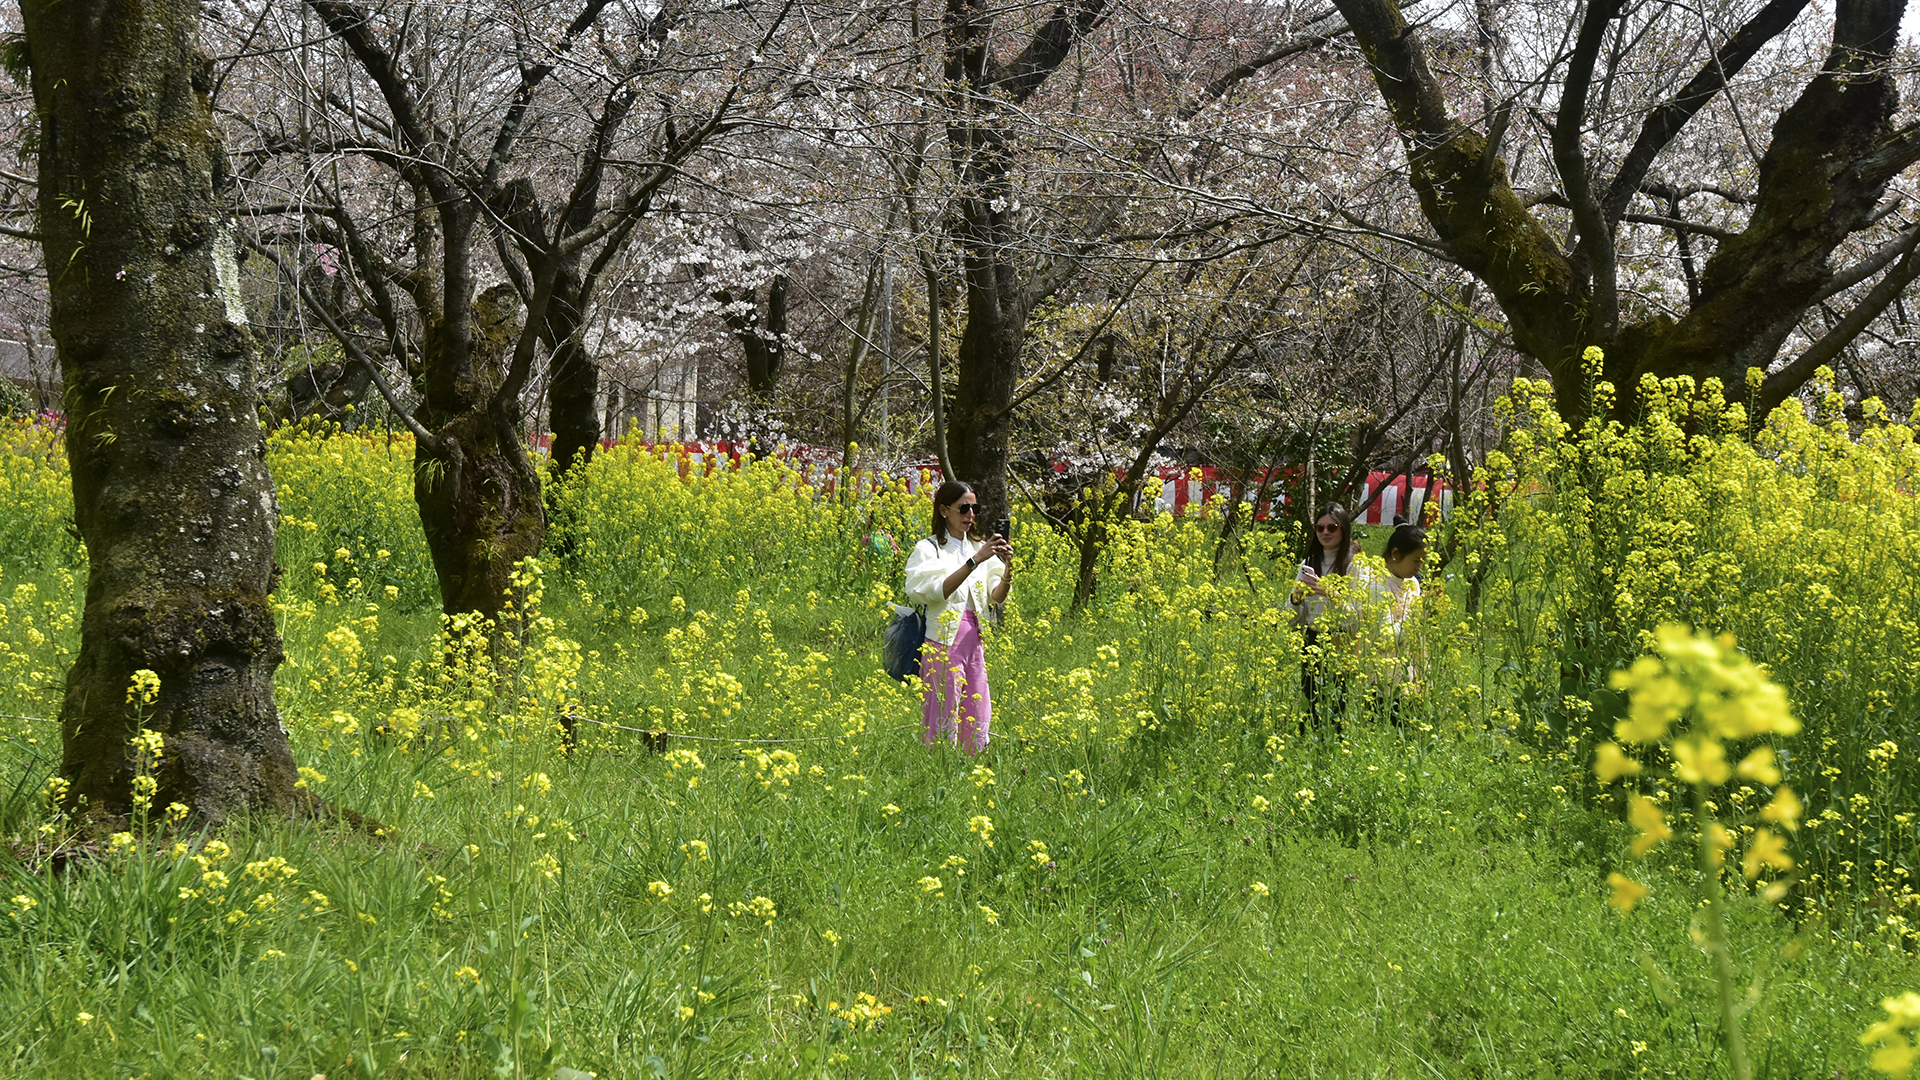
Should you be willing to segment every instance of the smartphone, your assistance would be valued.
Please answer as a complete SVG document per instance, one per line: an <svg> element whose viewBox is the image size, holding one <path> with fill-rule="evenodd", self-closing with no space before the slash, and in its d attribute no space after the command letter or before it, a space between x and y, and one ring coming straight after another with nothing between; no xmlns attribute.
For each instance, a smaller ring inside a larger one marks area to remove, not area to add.
<svg viewBox="0 0 1920 1080"><path fill-rule="evenodd" d="M994 523L991 535L997 535L1010 540L1010 519L1003 517Z"/></svg>

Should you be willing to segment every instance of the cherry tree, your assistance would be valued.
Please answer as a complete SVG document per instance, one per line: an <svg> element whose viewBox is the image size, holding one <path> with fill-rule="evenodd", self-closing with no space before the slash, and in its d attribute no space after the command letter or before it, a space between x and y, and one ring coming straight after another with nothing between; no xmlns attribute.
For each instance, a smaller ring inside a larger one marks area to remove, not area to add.
<svg viewBox="0 0 1920 1080"><path fill-rule="evenodd" d="M1829 15L1804 0L1770 0L1697 10L1613 0L1580 4L1480 5L1472 34L1415 30L1394 0L1337 0L1405 152L1404 182L1416 193L1431 234L1409 238L1482 280L1505 314L1514 345L1551 373L1563 413L1585 414L1584 348L1603 347L1608 380L1630 388L1644 375L1718 378L1737 394L1752 367L1767 373L1751 394L1763 411L1794 393L1819 365L1833 361L1896 302L1920 273L1920 221L1905 211L1901 177L1920 157L1920 125L1901 121L1895 57L1903 5L1899 0L1837 0Z"/></svg>
<svg viewBox="0 0 1920 1080"><path fill-rule="evenodd" d="M416 439L415 493L447 612L497 612L514 564L540 550L547 528L538 479L522 435L526 399L542 348L549 357L548 395L563 464L585 458L598 436L597 370L585 352L589 315L601 282L637 229L708 145L726 135L762 87L760 58L791 6L665 4L643 10L605 0L586 0L573 10L309 0L297 21L277 7L235 20L261 65L284 65L255 84L283 94L270 109L250 110L254 197L268 208L298 212L298 225L284 234L323 247L351 279L353 297L418 398L409 402L383 375L381 357L309 287L301 290L309 310L365 370ZM261 245L292 272L294 261Z"/></svg>
<svg viewBox="0 0 1920 1080"><path fill-rule="evenodd" d="M319 805L301 787L272 685L283 651L268 598L275 576L276 511L257 412L258 354L242 298L235 223L225 206L228 158L209 106L209 65L199 47L199 4L185 1L53 0L21 5L38 120L38 237L49 273L51 324L65 389L76 526L88 550L88 571L80 650L68 675L62 709L62 765L70 803L106 821L121 821L143 801L156 809L177 801L205 823L244 811L298 812ZM131 745L144 726L160 740Z"/></svg>

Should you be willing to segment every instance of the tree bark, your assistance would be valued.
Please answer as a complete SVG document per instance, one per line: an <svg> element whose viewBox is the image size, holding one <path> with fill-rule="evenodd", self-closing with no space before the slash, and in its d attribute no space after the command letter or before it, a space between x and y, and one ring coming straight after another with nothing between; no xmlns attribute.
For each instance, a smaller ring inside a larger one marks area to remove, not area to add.
<svg viewBox="0 0 1920 1080"><path fill-rule="evenodd" d="M417 416L434 435L433 441L415 443L415 496L447 615L474 613L490 618L498 617L515 564L541 551L547 521L537 474L522 439L517 397L497 393L506 379L507 355L522 335L519 301L511 286L502 284L482 292L455 327L453 318L429 329L428 394ZM432 355L437 351L464 353L464 364ZM449 298L465 295L465 286L447 288ZM435 379L433 375L459 371L457 378Z"/></svg>
<svg viewBox="0 0 1920 1080"><path fill-rule="evenodd" d="M542 250L549 235L546 212L532 196L532 184L518 180L511 186L525 193L512 196L522 203L520 247L531 265L542 258L558 258L553 297L547 309L543 338L550 351L549 411L555 477L563 477L591 460L602 433L598 410L600 365L585 345L584 328L602 269L628 233L624 230L604 247L599 258L583 269L584 253L578 251L558 256ZM571 236L591 227L605 177L605 160L614 137L630 113L635 95L624 87L608 97L594 131L592 150L582 165L573 195L562 211L561 236Z"/></svg>
<svg viewBox="0 0 1920 1080"><path fill-rule="evenodd" d="M135 767L128 743L142 725L164 736L155 806L180 801L210 824L242 811L290 812L309 807L273 698L273 677L283 652L267 597L273 584L276 511L257 411L257 355L241 299L234 229L217 200L226 164L207 98L210 62L198 49L199 4L190 0L23 0L22 11L40 127L40 215L51 293L51 326L65 380L76 522L90 557L80 650L68 678L62 709L64 774L72 803L104 823L127 816ZM152 706L129 704L128 683L140 668L158 673L161 691Z"/></svg>
<svg viewBox="0 0 1920 1080"><path fill-rule="evenodd" d="M519 399L539 332L544 328L562 263L551 258L536 269L524 329L516 319L521 303L512 285L498 285L476 296L473 261L478 226L488 202L506 195L503 205L512 213L516 191L503 192L497 173L521 125L529 96L551 67L523 69L521 85L497 133L493 155L477 170L470 162L439 160L451 153L403 67L376 35L366 14L349 2L307 0L331 33L338 36L377 85L393 117L390 127L402 153L399 171L416 190L416 273L406 276L425 339L419 380L425 396L416 412L415 495L446 615L469 613L496 620L515 564L539 552L548 527L539 482L520 432L522 409ZM379 272L379 255L352 244L348 249L368 290L384 298L388 275ZM569 33L589 27L604 3L591 0ZM391 323L393 304L381 303L382 317Z"/></svg>
<svg viewBox="0 0 1920 1080"><path fill-rule="evenodd" d="M575 257L561 267L547 315L547 334L550 353L549 428L553 435L552 447L553 471L555 478L567 476L575 467L589 462L601 436L599 409L599 367L584 343L584 322L590 297Z"/></svg>
<svg viewBox="0 0 1920 1080"><path fill-rule="evenodd" d="M777 274L769 284L766 317L763 322L758 310L757 290L748 290L743 298L728 290L715 292L715 299L729 307L741 300L752 306L750 311L725 310L721 317L741 346L746 365L747 389L752 394L765 396L774 392L784 360L785 337L788 325L788 297L790 282L786 274Z"/></svg>
<svg viewBox="0 0 1920 1080"><path fill-rule="evenodd" d="M1007 255L1013 239L1004 212L989 208L986 198L965 198L961 234L965 255L967 312L958 349L954 401L949 416L948 447L956 477L972 485L988 520L997 520L1008 511L1006 472L1010 456L1010 409L1017 383L1029 312L1017 269Z"/></svg>
<svg viewBox="0 0 1920 1080"><path fill-rule="evenodd" d="M986 520L997 520L1009 511L1006 476L1010 453L1011 413L1028 317L1037 299L1013 257L1019 246L1009 174L1013 166L999 109L1026 102L1066 59L1075 43L1098 26L1106 10L1105 0L1074 0L1053 10L1013 62L1002 65L992 59L989 46L995 9L979 0L948 0L943 29L947 45L945 72L953 104L946 135L961 189L955 234L963 253L967 309L957 356L957 373L947 441L955 477L972 485Z"/></svg>

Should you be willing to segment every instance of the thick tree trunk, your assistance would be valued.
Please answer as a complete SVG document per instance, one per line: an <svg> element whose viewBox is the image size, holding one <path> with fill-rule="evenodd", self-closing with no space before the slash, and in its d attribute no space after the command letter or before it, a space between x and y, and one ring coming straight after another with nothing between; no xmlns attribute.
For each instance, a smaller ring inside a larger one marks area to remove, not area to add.
<svg viewBox="0 0 1920 1080"><path fill-rule="evenodd" d="M538 476L520 436L516 400L495 401L505 374L505 358L519 334L519 300L509 285L496 285L474 301L467 325L471 337L432 344L449 350L464 347L465 364L430 357L429 370L463 370L464 376L447 382L436 394L433 381L419 419L435 434L435 443L416 445L415 494L446 614L473 613L497 619L515 563L540 552L547 525ZM445 325L429 337L452 334Z"/></svg>
<svg viewBox="0 0 1920 1080"><path fill-rule="evenodd" d="M566 476L574 467L589 462L601 436L598 406L599 368L584 344L585 290L576 259L562 267L547 314L551 371L549 387L549 427L552 433L553 476Z"/></svg>
<svg viewBox="0 0 1920 1080"><path fill-rule="evenodd" d="M949 422L948 447L956 477L970 484L979 498L983 522L998 520L1008 513L1007 470L1010 457L1010 410L1018 379L1028 313L1020 296L1016 270L990 243L967 238L967 314L957 355L958 370Z"/></svg>
<svg viewBox="0 0 1920 1080"><path fill-rule="evenodd" d="M996 64L988 48L996 9L978 0L949 0L942 27L948 49L943 67L955 109L945 134L963 192L956 238L964 254L967 306L947 442L955 477L972 485L981 504L982 521L998 520L1010 511L1006 482L1009 461L1011 413L1028 317L1034 303L1051 291L1024 281L1014 258L1020 239L1012 214L1011 153L1000 109L1026 102L1061 65L1077 42L1100 24L1107 0L1078 0L1055 7L1034 31L1032 38L1010 64Z"/></svg>
<svg viewBox="0 0 1920 1080"><path fill-rule="evenodd" d="M209 61L198 49L196 0L26 0L22 7L39 116L42 238L51 286L51 324L66 384L76 523L90 555L80 652L69 674L63 706L63 772L74 804L103 822L128 814L134 765L128 742L143 725L164 736L155 805L179 801L213 824L240 810L294 811L309 805L274 704L272 679L283 653L267 598L273 582L276 511L256 407L257 357L241 300L233 227L215 198L225 161L206 97ZM159 674L160 694L151 706L129 705L129 682L140 668Z"/></svg>

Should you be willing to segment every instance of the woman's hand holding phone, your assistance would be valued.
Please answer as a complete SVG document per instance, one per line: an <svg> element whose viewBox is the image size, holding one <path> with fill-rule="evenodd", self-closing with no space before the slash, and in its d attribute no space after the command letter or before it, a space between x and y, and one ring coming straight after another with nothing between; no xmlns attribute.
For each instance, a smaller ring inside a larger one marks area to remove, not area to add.
<svg viewBox="0 0 1920 1080"><path fill-rule="evenodd" d="M1010 542L1003 534L996 533L989 538L984 546L986 555L990 557L997 557L1004 563L1010 566L1013 554Z"/></svg>

